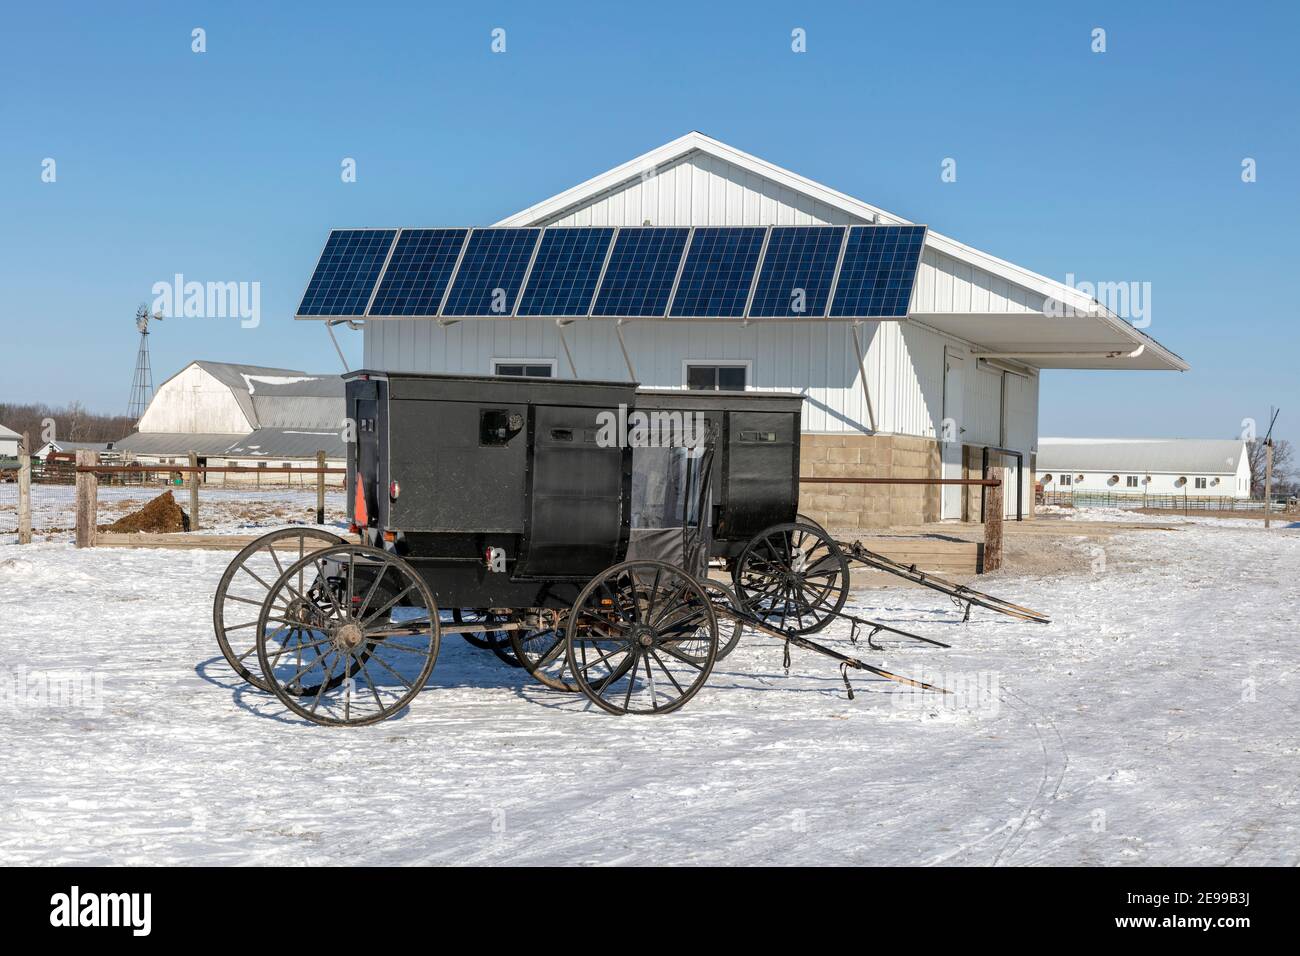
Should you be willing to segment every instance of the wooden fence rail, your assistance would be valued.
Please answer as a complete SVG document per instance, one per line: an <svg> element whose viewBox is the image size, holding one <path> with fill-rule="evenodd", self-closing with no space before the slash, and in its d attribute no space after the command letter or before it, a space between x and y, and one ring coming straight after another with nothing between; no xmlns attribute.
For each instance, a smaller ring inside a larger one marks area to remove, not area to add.
<svg viewBox="0 0 1300 956"><path fill-rule="evenodd" d="M331 474L347 474L347 468L325 468L326 452L317 451L315 468L302 468L287 466L210 466L198 464L197 452L189 452L189 465L99 464L96 451L81 450L76 452L76 547L94 547L96 534L98 476L102 474L149 474L162 473L188 475L190 532L200 529L200 508L199 497L200 479L212 474L250 473L254 474L287 473L303 476L315 475L316 480L316 523L324 524L325 494L325 476Z"/></svg>

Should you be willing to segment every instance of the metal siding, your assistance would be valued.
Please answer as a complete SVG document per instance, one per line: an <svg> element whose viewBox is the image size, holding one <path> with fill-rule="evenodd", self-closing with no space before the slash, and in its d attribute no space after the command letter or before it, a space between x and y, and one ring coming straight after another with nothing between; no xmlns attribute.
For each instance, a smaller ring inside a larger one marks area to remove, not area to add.
<svg viewBox="0 0 1300 956"><path fill-rule="evenodd" d="M648 178L640 178L540 224L564 226L609 225L632 226L651 220L654 225L856 224L868 221L827 205L717 157L696 153L669 165Z"/></svg>

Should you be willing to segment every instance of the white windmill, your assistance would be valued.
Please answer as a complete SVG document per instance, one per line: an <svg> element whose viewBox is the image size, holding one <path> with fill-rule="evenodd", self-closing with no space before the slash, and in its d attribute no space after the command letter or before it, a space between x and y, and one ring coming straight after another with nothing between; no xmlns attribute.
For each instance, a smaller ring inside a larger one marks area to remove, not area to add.
<svg viewBox="0 0 1300 956"><path fill-rule="evenodd" d="M163 313L156 311L151 317L146 306L142 304L137 310L135 320L140 337L133 381L130 396L128 414L137 423L152 398L153 386L148 344L149 324L151 318L156 321L163 321Z"/></svg>

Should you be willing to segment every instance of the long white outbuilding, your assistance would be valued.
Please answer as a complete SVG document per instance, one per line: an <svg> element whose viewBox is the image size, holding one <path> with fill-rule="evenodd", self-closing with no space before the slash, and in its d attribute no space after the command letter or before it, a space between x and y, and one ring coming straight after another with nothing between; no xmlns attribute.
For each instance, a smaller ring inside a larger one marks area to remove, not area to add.
<svg viewBox="0 0 1300 956"><path fill-rule="evenodd" d="M1038 428L1039 371L1046 368L1187 370L1186 362L1087 294L928 229L907 317L896 321L737 321L516 318L364 318L364 364L366 368L449 373L534 374L597 379L628 379L656 388L713 387L800 391L806 395L802 474L815 477L978 477L985 460L1006 466L1020 487L1009 486L1005 507L1030 512ZM498 222L496 227L638 226L902 225L906 220L694 131ZM956 487L864 487L811 481L803 487L802 510L834 527L874 527L947 518L978 519L979 494Z"/></svg>

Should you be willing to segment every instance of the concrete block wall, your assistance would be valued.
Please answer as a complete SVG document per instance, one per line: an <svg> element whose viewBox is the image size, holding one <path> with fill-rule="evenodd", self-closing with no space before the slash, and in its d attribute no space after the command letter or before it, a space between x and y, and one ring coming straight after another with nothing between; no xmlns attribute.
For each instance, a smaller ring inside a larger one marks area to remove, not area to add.
<svg viewBox="0 0 1300 956"><path fill-rule="evenodd" d="M940 448L934 440L910 436L806 434L801 439L801 474L813 477L883 477L906 478L940 477ZM883 528L938 520L940 513L940 486L873 485L831 484L811 480L800 483L800 512L829 528Z"/></svg>

